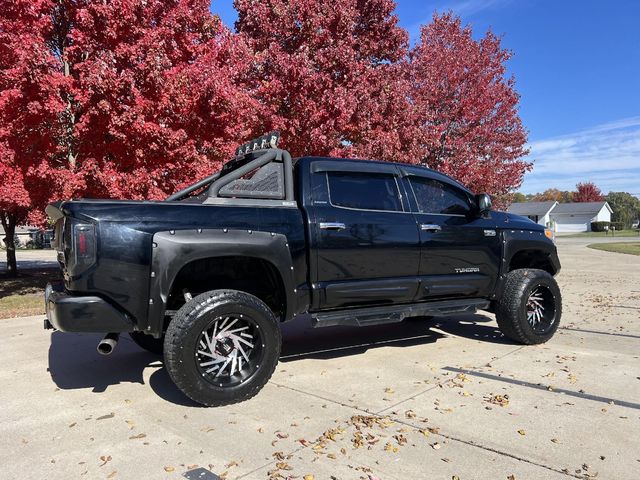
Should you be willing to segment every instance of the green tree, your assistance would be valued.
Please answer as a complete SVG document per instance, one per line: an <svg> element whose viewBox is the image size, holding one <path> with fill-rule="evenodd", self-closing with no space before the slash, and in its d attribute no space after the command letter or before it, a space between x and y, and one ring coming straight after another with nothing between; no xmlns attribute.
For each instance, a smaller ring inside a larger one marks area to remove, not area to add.
<svg viewBox="0 0 640 480"><path fill-rule="evenodd" d="M513 203L520 203L527 202L527 196L520 192L517 192L513 194L513 198L512 199Z"/></svg>
<svg viewBox="0 0 640 480"><path fill-rule="evenodd" d="M630 228L632 223L636 220L640 218L640 199L626 192L610 192L606 197L606 199L613 211L611 218L613 222L619 222L623 224L625 228Z"/></svg>

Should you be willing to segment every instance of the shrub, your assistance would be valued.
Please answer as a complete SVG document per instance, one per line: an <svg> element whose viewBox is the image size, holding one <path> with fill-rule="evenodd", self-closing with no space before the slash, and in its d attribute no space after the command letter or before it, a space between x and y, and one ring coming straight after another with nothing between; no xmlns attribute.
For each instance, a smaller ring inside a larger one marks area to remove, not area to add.
<svg viewBox="0 0 640 480"><path fill-rule="evenodd" d="M594 232L602 232L607 230L605 229L610 228L610 226L611 222L605 221L598 221L594 222L591 222L591 230Z"/></svg>
<svg viewBox="0 0 640 480"><path fill-rule="evenodd" d="M615 228L616 231L623 230L625 229L625 223L623 222L611 222L611 228Z"/></svg>

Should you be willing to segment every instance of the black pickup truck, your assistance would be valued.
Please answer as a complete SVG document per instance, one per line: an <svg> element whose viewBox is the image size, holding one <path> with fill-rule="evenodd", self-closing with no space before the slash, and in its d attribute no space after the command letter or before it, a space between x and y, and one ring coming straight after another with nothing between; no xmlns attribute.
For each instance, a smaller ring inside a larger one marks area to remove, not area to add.
<svg viewBox="0 0 640 480"><path fill-rule="evenodd" d="M451 178L423 167L385 162L311 157L293 160L287 151L277 148L277 136L269 134L240 147L236 155L217 173L162 201L73 200L49 205L46 212L55 223L55 245L65 282L47 286L45 327L67 332L99 332L107 334L97 347L102 354L112 353L120 333L127 332L140 347L164 355L165 366L176 385L194 401L210 406L234 403L254 396L271 377L279 358L281 339L279 324L308 311L315 326L355 325L362 326L401 321L407 317L451 315L483 309L494 313L503 335L523 344L538 344L553 337L561 317L561 295L553 276L561 269L551 232L525 218L492 210L488 195L475 195Z"/></svg>

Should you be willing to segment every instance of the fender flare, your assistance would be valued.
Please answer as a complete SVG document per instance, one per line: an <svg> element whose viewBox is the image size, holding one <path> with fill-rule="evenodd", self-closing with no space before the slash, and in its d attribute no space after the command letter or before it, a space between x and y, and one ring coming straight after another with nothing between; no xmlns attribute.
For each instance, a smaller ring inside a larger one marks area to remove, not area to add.
<svg viewBox="0 0 640 480"><path fill-rule="evenodd" d="M277 233L234 229L197 229L195 230L165 231L155 233L153 237L149 297L149 307L145 326L140 324L139 328L158 337L162 334L167 299L176 276L184 266L191 262L208 258L239 256L258 258L271 263L279 273L285 290L286 310L285 318L292 318L296 302L292 259L286 236Z"/></svg>
<svg viewBox="0 0 640 480"><path fill-rule="evenodd" d="M556 248L553 242L546 237L543 231L539 231L515 229L506 229L500 233L504 245L503 254L498 280L494 289L494 294L490 297L493 299L499 298L502 294L504 283L506 276L509 271L509 266L514 256L518 253L524 251L539 251L547 256L558 274L560 266Z"/></svg>

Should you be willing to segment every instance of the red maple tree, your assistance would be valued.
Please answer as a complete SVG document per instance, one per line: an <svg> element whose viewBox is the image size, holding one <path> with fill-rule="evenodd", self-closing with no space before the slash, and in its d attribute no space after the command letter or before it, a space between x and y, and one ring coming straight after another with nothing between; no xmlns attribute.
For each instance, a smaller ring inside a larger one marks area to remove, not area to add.
<svg viewBox="0 0 640 480"><path fill-rule="evenodd" d="M332 155L424 163L451 175L478 192L483 191L503 197L517 188L530 165L524 161L526 136L517 113L518 98L513 80L505 78L505 63L511 55L491 32L477 42L453 14L438 15L422 29L420 42L409 51L406 31L399 27L393 0L346 0L338 6L328 0L236 0L238 35L231 32L209 10L209 0L14 0L0 8L0 218L5 229L10 271L15 273L15 256L12 250L14 226L25 223L44 224L43 206L52 199L78 197L158 198L215 169L240 141L263 130L282 129L285 146L295 155Z"/></svg>
<svg viewBox="0 0 640 480"><path fill-rule="evenodd" d="M400 141L393 120L401 107L403 99L397 99L397 80L401 75L399 64L406 54L408 38L406 31L398 26L398 17L394 15L395 3L391 0L345 0L337 3L325 0L234 0L239 17L235 27L254 51L254 82L250 86L254 94L266 108L267 127L282 130L284 145L296 155L372 156L391 159L390 152L400 150Z"/></svg>
<svg viewBox="0 0 640 480"><path fill-rule="evenodd" d="M249 65L249 53L243 42L210 13L208 0L115 0L108 2L65 0L19 0L4 3L0 16L0 213L7 236L9 271L15 273L15 256L11 249L15 225L29 220L35 224L44 224L43 206L52 199L79 197L160 198L183 184L210 173L241 139L253 133L256 102L241 86Z"/></svg>
<svg viewBox="0 0 640 480"><path fill-rule="evenodd" d="M7 269L10 276L16 275L16 263L14 238L16 226L25 223L35 204L41 204L48 191L38 188L41 182L34 173L49 163L52 156L58 149L57 136L62 132L60 118L64 109L64 103L58 93L67 86L64 77L57 68L57 62L44 41L50 30L50 20L46 15L53 3L46 0L27 1L3 2L0 12L0 219L5 235L3 239L7 252Z"/></svg>
<svg viewBox="0 0 640 480"><path fill-rule="evenodd" d="M462 26L460 18L450 13L434 14L432 22L422 27L420 40L410 53L409 77L412 114L408 119L413 132L406 156L455 178L476 192L485 192L502 198L520 187L524 174L533 167L522 158L529 152L525 147L527 136L518 113L519 96L516 92L514 78L506 78L505 64L511 56L510 52L502 48L500 38L489 32L479 40L474 40L470 26Z"/></svg>
<svg viewBox="0 0 640 480"><path fill-rule="evenodd" d="M592 182L583 182L576 184L576 192L573 193L572 200L575 202L595 202L604 201L605 198L600 189Z"/></svg>

